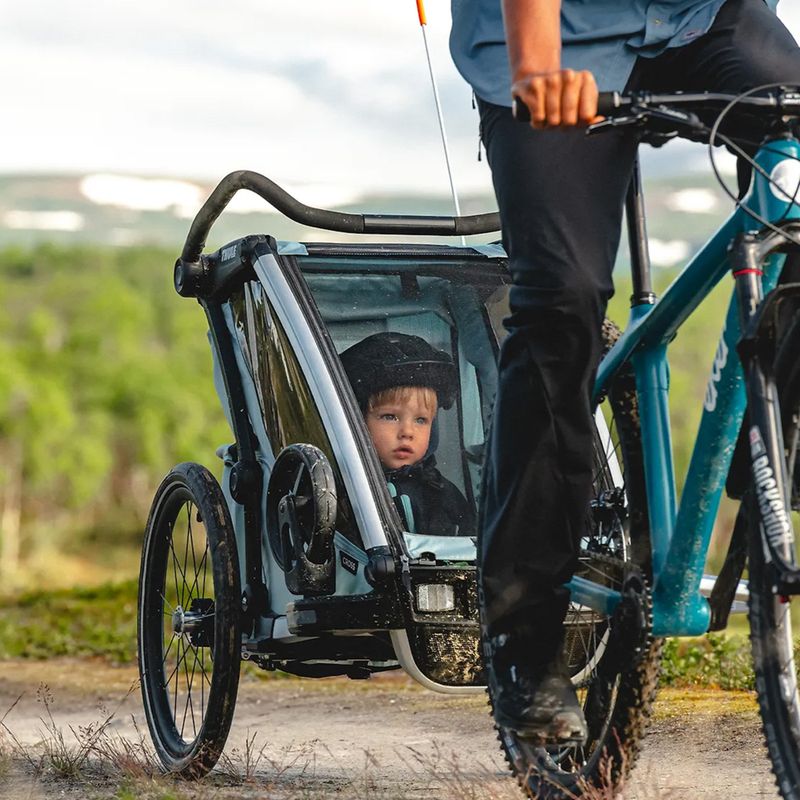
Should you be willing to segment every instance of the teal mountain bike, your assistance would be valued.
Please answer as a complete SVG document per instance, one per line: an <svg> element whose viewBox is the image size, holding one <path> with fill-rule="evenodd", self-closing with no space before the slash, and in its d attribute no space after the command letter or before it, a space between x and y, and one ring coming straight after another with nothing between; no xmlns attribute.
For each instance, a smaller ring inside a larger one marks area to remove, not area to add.
<svg viewBox="0 0 800 800"><path fill-rule="evenodd" d="M800 798L800 714L791 615L800 586L793 531L800 508L800 312L800 283L791 283L786 256L800 250L800 146L796 137L800 118L800 93L780 87L765 87L738 97L717 94L611 95L601 97L601 112L607 119L589 129L590 136L621 128L657 146L674 137L726 145L752 165L751 191L741 199L728 190L737 208L658 300L652 291L638 166L627 199L633 289L629 324L622 335L606 330L608 347L598 371L595 392L600 451L621 465L622 481L614 490L602 492L591 511L621 532L611 539L624 545L615 552L596 554L611 563L621 558L616 586L580 571L570 584L573 603L586 617L595 614L609 622L601 640L602 655L580 689L591 737L584 747L542 749L501 728L500 740L519 781L537 798L565 798L583 794L589 785L621 784L635 759L656 688L661 639L667 636L693 636L724 628L747 561L749 568L749 611L757 693L769 755L780 791L785 800ZM709 378L700 425L680 500L676 497L668 408L669 374L667 349L682 324L722 279L732 280L733 292ZM701 592L703 570L718 506L724 488L742 501L728 556L709 600Z"/></svg>

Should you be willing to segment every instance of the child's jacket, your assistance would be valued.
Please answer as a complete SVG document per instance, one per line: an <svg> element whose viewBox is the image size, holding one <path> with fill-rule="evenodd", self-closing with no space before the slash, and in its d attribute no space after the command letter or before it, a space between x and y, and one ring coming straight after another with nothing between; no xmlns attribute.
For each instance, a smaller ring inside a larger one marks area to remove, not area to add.
<svg viewBox="0 0 800 800"><path fill-rule="evenodd" d="M393 499L408 532L435 535L455 535L474 536L476 532L475 516L469 504L457 487L443 476L436 467L434 454L429 454L418 463L393 470L383 469Z"/></svg>

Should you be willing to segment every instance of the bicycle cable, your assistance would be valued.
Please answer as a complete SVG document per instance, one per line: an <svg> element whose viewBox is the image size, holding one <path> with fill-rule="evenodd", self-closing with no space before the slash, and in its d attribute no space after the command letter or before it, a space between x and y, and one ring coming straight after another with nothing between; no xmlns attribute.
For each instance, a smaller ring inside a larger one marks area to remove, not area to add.
<svg viewBox="0 0 800 800"><path fill-rule="evenodd" d="M775 232L794 245L800 244L800 239L792 236L777 224L769 221L745 204L743 199L736 195L730 190L720 172L714 156L714 147L717 140L723 143L769 182L780 194L789 199L787 209L777 222L786 221L789 210L800 194L800 181L791 196L758 164L752 156L739 146L734 139L719 132L720 126L732 109L744 99L757 93L786 87L784 83L771 83L755 87L740 94L733 98L718 115L710 130L708 147L710 163L716 179L722 189L734 204L762 226ZM789 160L800 161L797 156L788 156L781 152ZM755 144L747 140L738 140L751 145Z"/></svg>

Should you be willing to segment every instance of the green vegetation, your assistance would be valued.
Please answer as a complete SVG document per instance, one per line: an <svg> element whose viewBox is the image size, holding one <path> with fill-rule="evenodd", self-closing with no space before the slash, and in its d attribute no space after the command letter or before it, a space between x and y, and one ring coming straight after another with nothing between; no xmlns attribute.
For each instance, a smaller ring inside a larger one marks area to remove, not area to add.
<svg viewBox="0 0 800 800"><path fill-rule="evenodd" d="M114 663L136 663L136 607L137 581L131 580L120 584L106 584L95 588L28 592L12 601L8 599L0 604L0 658L12 657L42 659L58 656L83 657L102 657Z"/></svg>
<svg viewBox="0 0 800 800"><path fill-rule="evenodd" d="M195 303L177 298L171 286L171 269L174 253L151 247L120 249L44 244L31 249L11 248L0 250L0 490L0 593L37 585L60 586L133 576L141 532L154 488L173 463L195 459L215 469L214 450L231 438L213 387L205 317ZM685 472L728 288L722 285L681 332L671 352L676 469L680 478ZM625 323L629 288L622 276L609 312L617 321ZM656 275L662 285L673 275L663 270Z"/></svg>
<svg viewBox="0 0 800 800"><path fill-rule="evenodd" d="M741 635L709 634L698 639L670 639L665 642L662 665L661 685L677 687L691 686L721 688L727 690L754 690L754 677L749 642Z"/></svg>
<svg viewBox="0 0 800 800"><path fill-rule="evenodd" d="M0 470L1 504L0 571L5 589L37 579L64 585L94 578L91 568L84 574L81 560L95 567L112 558L121 544L136 550L152 493L161 477L177 461L202 460L214 469L214 449L231 438L213 387L205 318L196 304L178 299L171 286L171 264L174 256L160 250L137 248L122 250L44 245L31 250L9 249L0 252L0 284L3 288L0 312ZM50 552L58 558L37 558Z"/></svg>
<svg viewBox="0 0 800 800"><path fill-rule="evenodd" d="M95 588L30 592L0 603L0 658L21 658L44 659L56 656L85 657L101 657L115 664L134 664L136 659L136 580L107 584ZM669 639L665 644L660 685L674 687L710 687L731 690L753 690L754 682L748 640L741 635L710 634L696 639ZM265 673L260 670L252 670L260 678L283 677L283 673Z"/></svg>

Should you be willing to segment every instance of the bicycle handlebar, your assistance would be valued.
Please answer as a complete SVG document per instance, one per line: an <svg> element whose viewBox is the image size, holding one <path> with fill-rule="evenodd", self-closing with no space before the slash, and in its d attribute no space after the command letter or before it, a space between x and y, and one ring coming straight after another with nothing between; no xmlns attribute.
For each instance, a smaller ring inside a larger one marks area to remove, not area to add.
<svg viewBox="0 0 800 800"><path fill-rule="evenodd" d="M501 228L498 212L459 217L443 216L367 214L341 212L307 206L299 201L271 180L255 172L243 170L231 173L222 179L194 218L182 252L181 261L195 263L202 253L211 227L239 189L247 189L257 194L290 219L315 228L357 234L383 234L400 233L410 235L466 235L495 232Z"/></svg>
<svg viewBox="0 0 800 800"><path fill-rule="evenodd" d="M782 115L800 116L800 91L788 88L775 92L769 92L745 96L725 93L705 92L690 93L686 92L662 93L637 92L626 95L615 92L601 92L598 101L598 113L604 116L614 116L618 112L623 112L635 106L644 108L663 106L696 110L723 108L735 102L735 105L751 111L760 111L771 110L775 113L767 116Z"/></svg>
<svg viewBox="0 0 800 800"><path fill-rule="evenodd" d="M731 105L730 115L746 115L748 119L761 118L767 125L783 117L800 118L800 91L788 87L775 91L745 96L710 92L686 93L682 92L668 93L635 92L627 95L616 92L601 92L598 98L598 114L607 119L588 128L591 133L610 127L618 127L622 124L643 124L649 118L658 122L659 131L672 123L679 135L682 129L690 129L696 132L703 125L695 113L708 113L719 112ZM512 109L515 117L519 122L530 122L530 111L520 98L514 97Z"/></svg>

